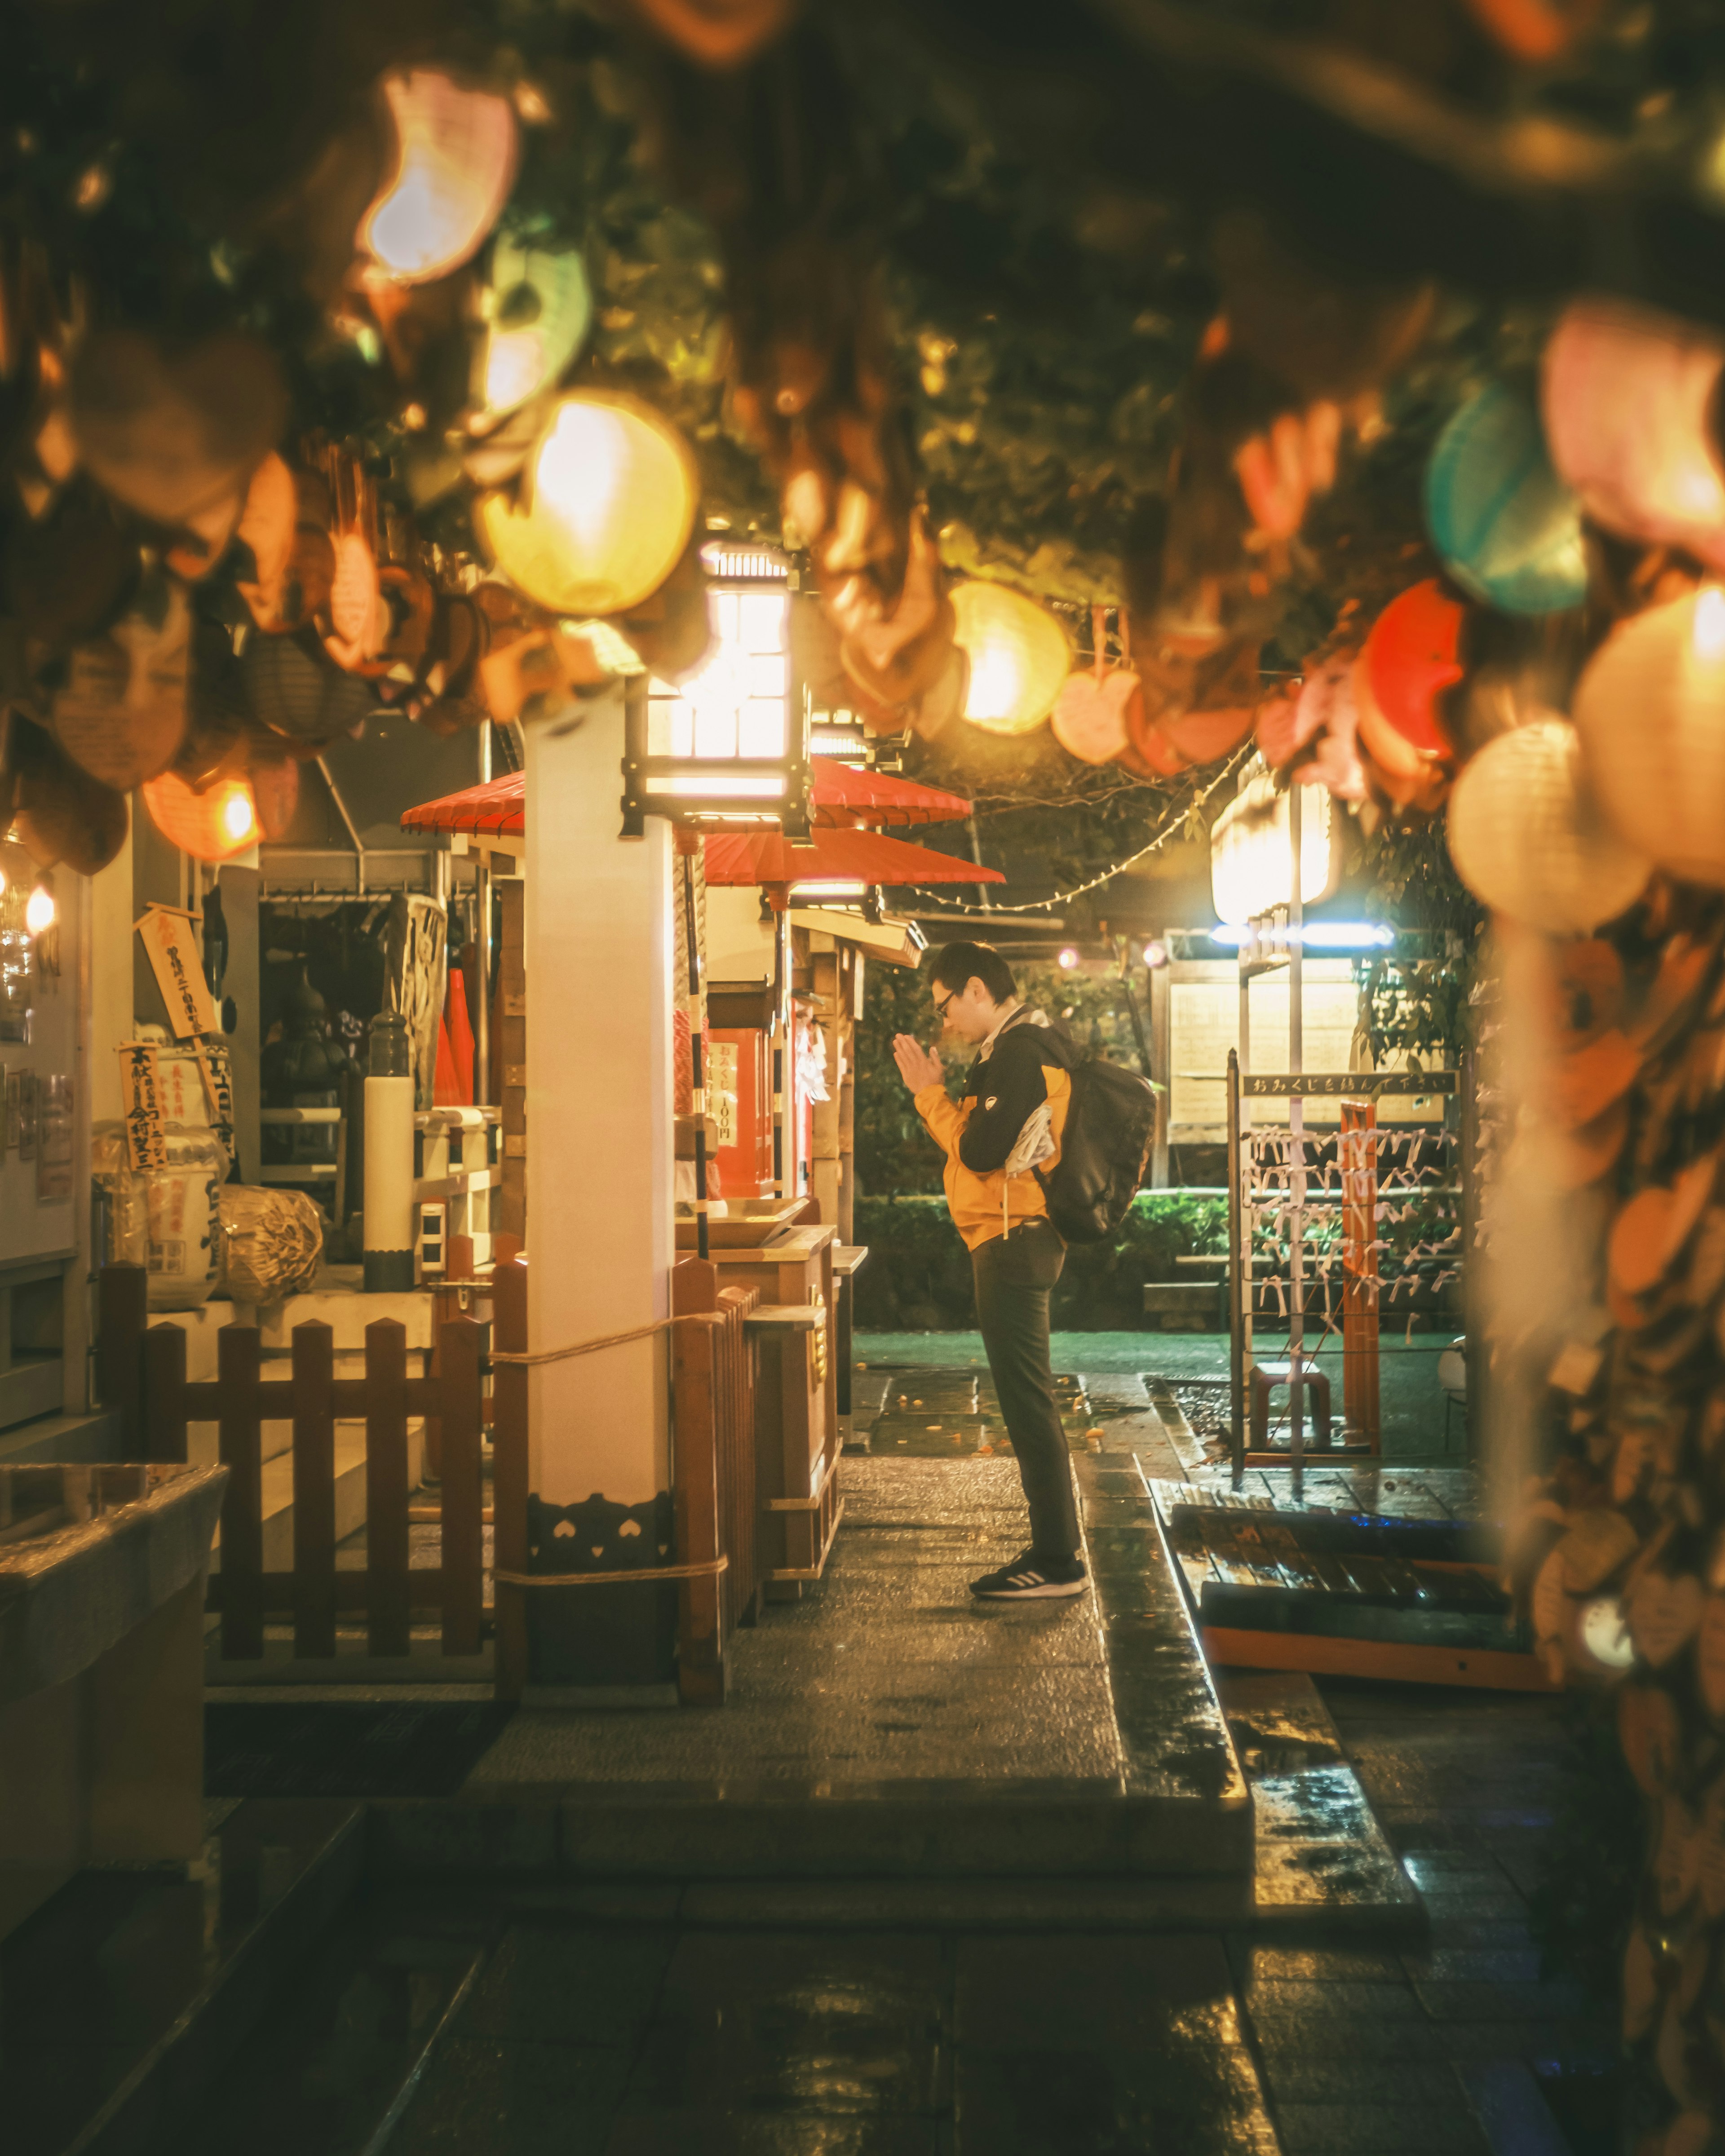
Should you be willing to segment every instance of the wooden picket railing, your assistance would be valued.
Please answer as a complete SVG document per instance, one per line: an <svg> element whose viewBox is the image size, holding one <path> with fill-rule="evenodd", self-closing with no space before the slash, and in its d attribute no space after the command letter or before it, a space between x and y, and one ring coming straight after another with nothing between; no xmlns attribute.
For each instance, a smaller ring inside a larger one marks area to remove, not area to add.
<svg viewBox="0 0 1725 2156"><path fill-rule="evenodd" d="M268 1622L290 1618L295 1658L332 1659L340 1619L363 1613L371 1656L407 1657L414 1620L440 1620L444 1655L468 1657L480 1652L484 1625L480 1326L460 1317L441 1327L435 1377L409 1378L404 1327L383 1319L367 1327L363 1378L336 1378L331 1328L315 1321L293 1329L290 1377L264 1378L258 1328L229 1323L218 1335L218 1377L213 1382L187 1382L185 1332L176 1325L146 1326L146 1276L136 1266L105 1266L100 1282L99 1363L104 1402L118 1414L126 1456L155 1461L185 1461L189 1422L216 1422L220 1462L229 1470L221 1514L220 1570L209 1578L209 1607L220 1611L220 1656L229 1662L261 1660ZM408 1421L414 1414L436 1419L441 1430L440 1563L436 1568L409 1568ZM362 1418L366 1424L367 1548L363 1569L336 1567L335 1423ZM292 1422L293 1567L286 1572L264 1570L262 1424L282 1419Z"/></svg>
<svg viewBox="0 0 1725 2156"><path fill-rule="evenodd" d="M443 1654L471 1657L492 1635L497 1696L519 1699L529 1679L527 1368L518 1363L496 1364L490 1397L495 1584L491 1610L484 1603L481 1327L462 1317L440 1327L434 1376L408 1377L404 1327L388 1319L367 1327L363 1378L336 1378L331 1328L316 1322L294 1327L290 1375L264 1377L256 1327L229 1324L218 1333L218 1377L213 1382L187 1381L185 1333L178 1326L147 1323L146 1276L136 1266L109 1265L100 1274L97 1363L103 1402L118 1415L124 1457L153 1461L185 1461L189 1423L214 1421L228 1479L221 1517L220 1569L209 1578L209 1607L219 1612L221 1659L240 1663L264 1657L266 1626L290 1620L295 1659L331 1660L342 1620L363 1616L370 1657L406 1658L414 1624L439 1620ZM696 1321L672 1327L673 1501L679 1598L679 1686L685 1703L717 1703L726 1694L726 1646L737 1625L754 1620L764 1578L756 1450L757 1348L747 1327L757 1291L716 1287L714 1267L689 1260L673 1271L674 1310ZM408 1419L417 1414L436 1422L440 1444L440 1565L410 1568ZM362 1568L336 1566L335 1424L362 1418L366 1424L366 1562ZM293 1565L289 1572L264 1569L262 1424L292 1422ZM494 1347L506 1354L527 1348L526 1259L498 1265L491 1283Z"/></svg>

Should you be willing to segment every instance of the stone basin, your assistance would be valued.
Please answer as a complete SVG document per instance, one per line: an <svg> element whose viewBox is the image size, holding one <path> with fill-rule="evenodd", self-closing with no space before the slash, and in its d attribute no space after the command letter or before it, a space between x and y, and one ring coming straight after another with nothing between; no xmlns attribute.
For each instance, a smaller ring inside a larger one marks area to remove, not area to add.
<svg viewBox="0 0 1725 2156"><path fill-rule="evenodd" d="M202 1840L202 1646L204 1580L228 1471L180 1465L33 1465L0 1467L0 1937L85 1863L152 1863L194 1856Z"/></svg>

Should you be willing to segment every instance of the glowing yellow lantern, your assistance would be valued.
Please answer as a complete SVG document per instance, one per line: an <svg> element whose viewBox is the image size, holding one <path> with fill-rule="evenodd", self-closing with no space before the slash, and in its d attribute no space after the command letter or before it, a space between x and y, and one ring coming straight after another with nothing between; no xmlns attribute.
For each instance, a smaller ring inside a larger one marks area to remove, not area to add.
<svg viewBox="0 0 1725 2156"><path fill-rule="evenodd" d="M490 93L463 89L445 74L429 69L387 76L382 86L397 129L398 164L388 185L360 222L358 244L390 278L412 284L443 277L470 259L485 240L507 200L515 177L517 152L516 121L510 100Z"/></svg>
<svg viewBox="0 0 1725 2156"><path fill-rule="evenodd" d="M1725 590L1709 587L1623 621L1592 659L1578 684L1573 709L1594 794L1618 830L1630 844L1678 878L1725 886Z"/></svg>
<svg viewBox="0 0 1725 2156"><path fill-rule="evenodd" d="M1462 880L1481 901L1512 920L1552 934L1583 933L1624 912L1639 896L1651 872L1652 862L1610 828L1588 786L1577 729L1556 716L1544 716L1496 737L1468 762L1455 784L1446 811L1448 847Z"/></svg>
<svg viewBox="0 0 1725 2156"><path fill-rule="evenodd" d="M501 492L484 496L475 506L476 526L502 572L528 598L558 613L608 616L634 608L656 590L679 561L691 534L700 486L692 457L678 430L648 407L627 396L585 390L561 398L529 462L518 509Z"/></svg>
<svg viewBox="0 0 1725 2156"><path fill-rule="evenodd" d="M145 783L141 789L152 820L165 838L195 859L210 862L223 861L256 843L264 835L252 788L246 778L220 778L200 793L169 771Z"/></svg>
<svg viewBox="0 0 1725 2156"><path fill-rule="evenodd" d="M969 656L969 682L963 716L990 732L1010 736L1032 730L1048 718L1071 669L1075 653L1065 627L1053 614L1022 593L984 579L961 583L952 594L957 619L955 641Z"/></svg>

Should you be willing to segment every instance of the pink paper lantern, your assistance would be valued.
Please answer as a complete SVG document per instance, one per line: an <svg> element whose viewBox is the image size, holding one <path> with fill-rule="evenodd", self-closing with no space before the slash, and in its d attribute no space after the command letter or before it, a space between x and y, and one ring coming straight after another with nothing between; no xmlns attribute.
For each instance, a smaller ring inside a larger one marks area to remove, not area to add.
<svg viewBox="0 0 1725 2156"><path fill-rule="evenodd" d="M1630 538L1683 547L1712 565L1725 569L1725 475L1710 417L1725 362L1725 344L1680 320L1616 300L1589 300L1568 308L1545 351L1542 388L1542 413L1553 462L1598 524Z"/></svg>

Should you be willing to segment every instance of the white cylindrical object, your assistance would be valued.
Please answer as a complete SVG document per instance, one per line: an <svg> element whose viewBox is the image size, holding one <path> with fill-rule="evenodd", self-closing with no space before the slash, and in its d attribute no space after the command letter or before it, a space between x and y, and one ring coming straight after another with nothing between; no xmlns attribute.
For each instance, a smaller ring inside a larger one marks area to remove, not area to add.
<svg viewBox="0 0 1725 2156"><path fill-rule="evenodd" d="M364 1087L364 1153L363 1209L364 1286L367 1291L381 1291L413 1287L414 1081L409 1076L367 1076Z"/></svg>

